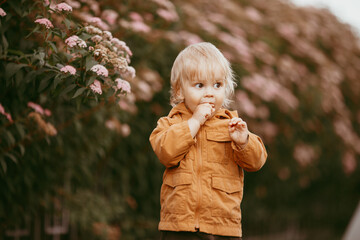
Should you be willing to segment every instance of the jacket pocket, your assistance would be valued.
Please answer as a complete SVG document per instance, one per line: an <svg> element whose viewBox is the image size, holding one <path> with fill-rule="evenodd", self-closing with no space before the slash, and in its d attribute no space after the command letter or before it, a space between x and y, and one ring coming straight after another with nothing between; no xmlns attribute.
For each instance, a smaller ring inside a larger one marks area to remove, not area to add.
<svg viewBox="0 0 360 240"><path fill-rule="evenodd" d="M190 190L190 186L192 181L192 174L187 172L181 172L177 173L168 173L164 179L163 184L161 188L161 211L164 213L168 213L181 214L187 212L187 204Z"/></svg>
<svg viewBox="0 0 360 240"><path fill-rule="evenodd" d="M208 141L207 148L207 161L212 162L227 164L232 157L233 152L231 146L231 139L229 135L230 134L219 133L221 132L215 131L207 131L206 133L206 137Z"/></svg>
<svg viewBox="0 0 360 240"><path fill-rule="evenodd" d="M211 212L212 216L236 219L240 220L241 216L241 212L240 207L241 202L243 193L243 187L241 179L237 177L216 176L212 176L212 208Z"/></svg>

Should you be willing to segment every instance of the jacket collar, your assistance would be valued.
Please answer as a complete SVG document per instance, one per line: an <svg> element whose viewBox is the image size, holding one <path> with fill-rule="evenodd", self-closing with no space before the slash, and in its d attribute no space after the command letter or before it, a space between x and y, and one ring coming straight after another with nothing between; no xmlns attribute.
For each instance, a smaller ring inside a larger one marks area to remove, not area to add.
<svg viewBox="0 0 360 240"><path fill-rule="evenodd" d="M176 115L181 114L184 119L188 119L191 118L192 114L190 111L183 102L181 102L171 109L170 113L168 115L170 118ZM234 116L233 115L229 110L222 108L218 110L218 111L213 118L226 119L230 119Z"/></svg>

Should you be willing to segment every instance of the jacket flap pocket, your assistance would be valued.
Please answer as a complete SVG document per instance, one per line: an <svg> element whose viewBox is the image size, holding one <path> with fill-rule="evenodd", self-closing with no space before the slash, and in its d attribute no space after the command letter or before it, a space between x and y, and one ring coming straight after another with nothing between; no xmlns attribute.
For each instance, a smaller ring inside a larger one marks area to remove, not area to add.
<svg viewBox="0 0 360 240"><path fill-rule="evenodd" d="M192 180L192 175L191 173L181 172L179 173L175 173L167 176L164 180L164 184L169 185L167 186L175 187L180 185L184 185L191 184Z"/></svg>
<svg viewBox="0 0 360 240"><path fill-rule="evenodd" d="M213 188L232 194L230 193L240 192L242 189L241 179L240 178L232 177L227 177L213 176L212 179L212 186Z"/></svg>
<svg viewBox="0 0 360 240"><path fill-rule="evenodd" d="M223 133L216 131L217 132L213 131L207 131L206 134L208 140L220 142L227 142L231 141L230 135L227 133Z"/></svg>

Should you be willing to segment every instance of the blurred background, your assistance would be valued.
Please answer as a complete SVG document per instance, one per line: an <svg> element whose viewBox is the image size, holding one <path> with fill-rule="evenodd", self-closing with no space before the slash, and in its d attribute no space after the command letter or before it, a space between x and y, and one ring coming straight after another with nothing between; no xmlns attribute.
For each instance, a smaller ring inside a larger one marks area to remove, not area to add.
<svg viewBox="0 0 360 240"><path fill-rule="evenodd" d="M64 27L63 35L45 34L47 30L34 23L36 18L49 14L41 1L19 0L2 0L0 7L7 14L0 17L0 105L0 239L158 239L159 201L160 188L164 169L152 151L148 138L158 119L169 112L169 81L172 64L179 51L191 43L207 41L217 46L230 61L236 74L238 83L232 107L248 124L250 130L262 137L269 154L267 164L258 172L245 174L244 198L242 205L244 240L288 239L294 240L317 239L341 239L359 202L360 190L359 158L360 153L360 46L356 29L340 20L327 9L307 6L301 7L285 0L201 0L197 1L185 0L118 1L112 0L64 0L73 9L65 18L77 23L88 22L124 41L131 50L129 63L136 71L136 76L124 77L131 84L131 91L115 101L108 94L96 102L89 87L78 92L70 81L77 82L75 77L60 78L47 72L59 63L71 62L65 53L69 51L61 40L78 33L69 22L51 14L51 19L56 28ZM33 102L52 113L35 118L33 113L40 110L28 102ZM50 47L41 58L45 42ZM90 22L89 18L98 17Z"/></svg>

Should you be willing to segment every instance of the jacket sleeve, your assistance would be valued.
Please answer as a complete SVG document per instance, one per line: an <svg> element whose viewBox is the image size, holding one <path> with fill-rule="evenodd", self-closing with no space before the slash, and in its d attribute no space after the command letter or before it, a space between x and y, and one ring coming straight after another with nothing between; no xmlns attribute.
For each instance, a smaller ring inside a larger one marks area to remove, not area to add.
<svg viewBox="0 0 360 240"><path fill-rule="evenodd" d="M191 135L188 125L187 121L183 121L179 123L170 124L168 117L163 117L158 121L157 126L153 131L150 136L150 142L155 153L159 159L162 164L167 168L177 166L182 159L183 159L185 154L188 153L189 149L195 142Z"/></svg>
<svg viewBox="0 0 360 240"><path fill-rule="evenodd" d="M252 133L249 133L249 136L248 143L242 148L238 146L233 142L231 143L234 150L234 157L235 161L239 166L245 170L250 172L257 171L265 164L267 157L267 152L261 138L256 135Z"/></svg>

